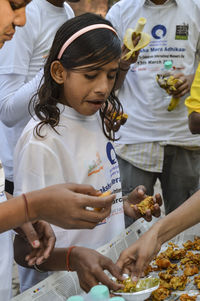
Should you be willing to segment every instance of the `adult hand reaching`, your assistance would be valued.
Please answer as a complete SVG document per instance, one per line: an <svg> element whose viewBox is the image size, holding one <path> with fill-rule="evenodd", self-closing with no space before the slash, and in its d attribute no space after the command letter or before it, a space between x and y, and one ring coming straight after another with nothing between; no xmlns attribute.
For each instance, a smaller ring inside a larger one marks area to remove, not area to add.
<svg viewBox="0 0 200 301"><path fill-rule="evenodd" d="M70 254L70 268L76 271L78 275L81 288L87 292L95 285L99 284L99 282L107 286L112 290L117 290L123 287L123 286L111 280L108 275L105 274L104 271L105 270L109 271L112 275L118 279L123 280L123 279L120 273L120 269L112 262L112 260L102 255L95 250L89 249L82 247L74 247Z"/></svg>
<svg viewBox="0 0 200 301"><path fill-rule="evenodd" d="M121 253L117 262L117 266L121 269L121 273L126 273L131 274L132 278L135 280L140 277L148 266L151 261L159 251L161 247L161 243L159 242L156 230L155 231L153 226L151 229L143 234L139 239L128 248L126 249Z"/></svg>

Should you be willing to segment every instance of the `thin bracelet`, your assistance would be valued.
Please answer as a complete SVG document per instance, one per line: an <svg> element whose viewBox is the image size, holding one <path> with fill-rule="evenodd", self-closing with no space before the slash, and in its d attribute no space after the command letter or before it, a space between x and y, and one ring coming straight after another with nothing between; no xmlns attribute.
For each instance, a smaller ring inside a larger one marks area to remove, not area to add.
<svg viewBox="0 0 200 301"><path fill-rule="evenodd" d="M73 248L77 247L76 246L72 246L68 248L66 260L66 265L67 271L72 271L70 267L70 261L69 263L70 259L70 254Z"/></svg>
<svg viewBox="0 0 200 301"><path fill-rule="evenodd" d="M44 273L47 272L42 270L37 266L39 265L34 264L33 266L36 271L40 273Z"/></svg>
<svg viewBox="0 0 200 301"><path fill-rule="evenodd" d="M130 65L127 69L124 69L119 66L119 69L124 72L126 72L130 69Z"/></svg>
<svg viewBox="0 0 200 301"><path fill-rule="evenodd" d="M26 222L29 222L30 221L29 210L28 206L28 202L27 198L25 194L22 194L24 201L25 210Z"/></svg>

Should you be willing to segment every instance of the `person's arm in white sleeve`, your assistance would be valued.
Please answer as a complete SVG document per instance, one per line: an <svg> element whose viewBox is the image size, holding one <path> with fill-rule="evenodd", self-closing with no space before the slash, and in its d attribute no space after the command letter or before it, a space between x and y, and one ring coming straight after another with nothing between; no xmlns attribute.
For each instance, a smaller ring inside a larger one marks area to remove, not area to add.
<svg viewBox="0 0 200 301"><path fill-rule="evenodd" d="M32 97L37 91L43 76L43 70L42 68L30 82L24 83L25 77L24 75L14 74L0 75L0 89L1 93L0 106L0 119L6 126L11 127L15 126L19 121L27 117L27 122L30 118L29 107L29 103Z"/></svg>

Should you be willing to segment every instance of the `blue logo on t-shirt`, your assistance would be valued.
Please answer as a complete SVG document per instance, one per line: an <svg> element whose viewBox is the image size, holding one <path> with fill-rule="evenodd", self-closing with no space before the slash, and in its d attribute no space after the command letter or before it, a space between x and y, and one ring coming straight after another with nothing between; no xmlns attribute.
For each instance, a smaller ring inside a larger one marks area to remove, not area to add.
<svg viewBox="0 0 200 301"><path fill-rule="evenodd" d="M108 142L106 148L107 156L109 160L112 165L117 163L116 158L116 154L113 146L111 142Z"/></svg>
<svg viewBox="0 0 200 301"><path fill-rule="evenodd" d="M163 25L159 24L159 25L154 26L151 32L152 36L156 39L160 39L164 37L166 35L167 31L166 27Z"/></svg>

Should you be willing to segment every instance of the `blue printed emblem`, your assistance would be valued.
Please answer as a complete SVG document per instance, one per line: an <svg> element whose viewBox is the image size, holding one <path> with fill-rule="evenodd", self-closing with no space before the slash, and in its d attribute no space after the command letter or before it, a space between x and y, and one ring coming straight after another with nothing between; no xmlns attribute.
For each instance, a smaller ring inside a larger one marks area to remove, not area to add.
<svg viewBox="0 0 200 301"><path fill-rule="evenodd" d="M108 142L106 148L107 156L109 160L112 165L117 163L116 158L116 154L113 146L111 142Z"/></svg>
<svg viewBox="0 0 200 301"><path fill-rule="evenodd" d="M159 24L159 25L154 26L151 32L152 36L156 39L160 39L164 37L166 35L167 31L166 27L163 25Z"/></svg>

